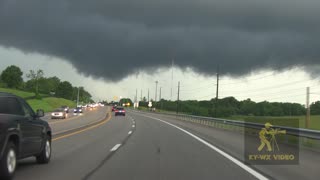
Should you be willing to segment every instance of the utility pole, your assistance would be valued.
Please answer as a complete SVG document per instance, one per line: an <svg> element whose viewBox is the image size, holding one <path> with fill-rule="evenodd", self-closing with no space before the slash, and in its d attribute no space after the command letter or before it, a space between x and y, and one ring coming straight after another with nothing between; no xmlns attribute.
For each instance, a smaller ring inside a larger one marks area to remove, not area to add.
<svg viewBox="0 0 320 180"><path fill-rule="evenodd" d="M171 80L171 99L169 100L172 100L173 94L173 72L174 68L173 70L174 66L174 60L172 60L172 64L171 71L172 69Z"/></svg>
<svg viewBox="0 0 320 180"><path fill-rule="evenodd" d="M150 102L149 93L149 87L148 90L148 102Z"/></svg>
<svg viewBox="0 0 320 180"><path fill-rule="evenodd" d="M142 101L143 100L142 95L142 90L141 88L141 92L140 101Z"/></svg>
<svg viewBox="0 0 320 180"><path fill-rule="evenodd" d="M157 102L157 91L158 85L158 81L155 81L156 85L155 94L155 102Z"/></svg>
<svg viewBox="0 0 320 180"><path fill-rule="evenodd" d="M307 112L306 117L305 128L309 128L310 122L310 87L307 87L306 104Z"/></svg>
<svg viewBox="0 0 320 180"><path fill-rule="evenodd" d="M79 99L80 91L80 87L78 87L77 101L77 108L79 105Z"/></svg>
<svg viewBox="0 0 320 180"><path fill-rule="evenodd" d="M179 105L180 91L180 80L178 83L178 91L177 104L177 108L176 112L178 115L179 111Z"/></svg>
<svg viewBox="0 0 320 180"><path fill-rule="evenodd" d="M155 104L154 106L156 109L157 105L157 91L158 85L158 81L154 82L156 83L155 96Z"/></svg>
<svg viewBox="0 0 320 180"><path fill-rule="evenodd" d="M138 90L136 88L136 93L135 100L136 104L138 100L137 96Z"/></svg>
<svg viewBox="0 0 320 180"><path fill-rule="evenodd" d="M162 92L161 94L162 90L162 87L160 87L160 89L159 100L161 104L160 105L161 110L162 109L162 105L161 96Z"/></svg>
<svg viewBox="0 0 320 180"><path fill-rule="evenodd" d="M218 65L217 72L217 78L216 93L215 108L215 117L217 117L217 111L218 105L219 91L219 67Z"/></svg>

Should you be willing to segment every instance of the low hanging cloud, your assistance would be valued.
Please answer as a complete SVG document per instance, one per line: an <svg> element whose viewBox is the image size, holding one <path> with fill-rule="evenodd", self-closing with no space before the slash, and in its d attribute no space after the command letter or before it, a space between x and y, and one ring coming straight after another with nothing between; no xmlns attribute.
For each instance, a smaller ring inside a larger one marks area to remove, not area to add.
<svg viewBox="0 0 320 180"><path fill-rule="evenodd" d="M266 1L254 0L89 0L0 0L0 46L19 49L25 52L37 53L61 58L71 63L80 72L86 75L102 78L108 81L117 81L140 71L150 72L155 69L169 67L173 58L176 66L183 68L190 68L203 75L215 75L218 64L225 74L237 76L245 75L253 71L265 69L282 70L298 66L304 67L315 73L314 67L320 64L320 20L320 1L310 0L270 0Z"/></svg>

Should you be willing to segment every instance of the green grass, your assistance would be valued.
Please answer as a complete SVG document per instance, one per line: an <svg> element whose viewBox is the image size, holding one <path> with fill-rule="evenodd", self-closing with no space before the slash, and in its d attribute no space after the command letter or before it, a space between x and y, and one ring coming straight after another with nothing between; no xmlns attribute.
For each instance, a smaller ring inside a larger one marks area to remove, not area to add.
<svg viewBox="0 0 320 180"><path fill-rule="evenodd" d="M305 128L305 116L293 116L273 117L268 117L250 116L233 116L227 119L230 119L244 121L251 122L262 123L269 122L274 125L284 126L300 128ZM312 115L310 119L310 125L309 129L318 130L320 130L320 115ZM296 120L300 121L299 122L299 125L294 122Z"/></svg>
<svg viewBox="0 0 320 180"><path fill-rule="evenodd" d="M27 98L35 96L35 93L27 92L19 90L14 89L0 88L0 92L4 92L13 94L23 98Z"/></svg>
<svg viewBox="0 0 320 180"><path fill-rule="evenodd" d="M64 105L71 107L75 107L76 105L76 103L72 101L61 98L58 98L50 97L48 98L44 98L40 100L36 99L27 100L27 101L34 110L41 109L42 109L46 112L50 112L57 108L58 108Z"/></svg>
<svg viewBox="0 0 320 180"><path fill-rule="evenodd" d="M258 116L242 116L238 115L236 116L229 117L227 118L223 118L226 119L235 120L251 122L264 124L264 123L268 122L274 125L283 126L293 127L298 128L306 128L305 123L305 116L282 116L278 117ZM308 129L316 130L320 130L320 115L312 115L310 119L310 126ZM165 113L166 112L170 113L174 113L173 111L169 111L161 110L157 109L156 111ZM142 107L137 108L140 110L148 111L148 108ZM299 121L299 124L296 123L296 121ZM179 113L182 114L184 113Z"/></svg>
<svg viewBox="0 0 320 180"><path fill-rule="evenodd" d="M40 99L27 99L27 101L30 105L35 111L38 109L42 109L46 112L50 112L57 108L58 108L64 105L71 107L75 107L76 105L76 103L72 101L61 98L50 97L46 97L39 100ZM36 95L34 93L26 92L18 90L4 88L0 88L0 92L4 92L11 93L23 98L28 98L33 97Z"/></svg>

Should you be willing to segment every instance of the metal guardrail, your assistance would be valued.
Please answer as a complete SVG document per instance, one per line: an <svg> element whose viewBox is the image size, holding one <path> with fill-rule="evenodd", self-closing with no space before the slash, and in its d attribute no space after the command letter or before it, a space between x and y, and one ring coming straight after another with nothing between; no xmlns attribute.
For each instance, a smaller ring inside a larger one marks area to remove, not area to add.
<svg viewBox="0 0 320 180"><path fill-rule="evenodd" d="M246 127L256 129L260 129L264 127L264 124L248 122L232 120L216 118L200 116L188 115L183 114L163 113L158 113L161 114L172 116L176 116L177 118L181 118L184 120L199 120L201 124L205 124L206 122L223 124L236 126L241 127ZM301 128L297 128L281 126L276 126L275 124L274 128L279 128L282 130L286 130L286 134L294 136L307 138L310 139L320 140L320 131ZM207 121L205 122L201 122L202 121Z"/></svg>

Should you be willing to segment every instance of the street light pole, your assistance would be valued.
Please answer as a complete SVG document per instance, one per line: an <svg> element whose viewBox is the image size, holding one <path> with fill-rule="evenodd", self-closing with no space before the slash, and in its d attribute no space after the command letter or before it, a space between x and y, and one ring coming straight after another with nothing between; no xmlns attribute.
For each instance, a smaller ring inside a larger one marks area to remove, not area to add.
<svg viewBox="0 0 320 180"><path fill-rule="evenodd" d="M160 105L160 109L163 109L162 98L161 100L162 96L161 98L162 92L162 87L160 87L160 93L159 97Z"/></svg>
<svg viewBox="0 0 320 180"><path fill-rule="evenodd" d="M158 81L154 82L156 83L155 96L155 102L157 102L157 93Z"/></svg>
<svg viewBox="0 0 320 180"><path fill-rule="evenodd" d="M155 107L157 107L157 91L158 85L158 81L154 82L156 83L156 87L155 91L156 89L155 94Z"/></svg>
<svg viewBox="0 0 320 180"><path fill-rule="evenodd" d="M77 101L77 108L79 105L79 97L80 91L80 87L78 87Z"/></svg>

